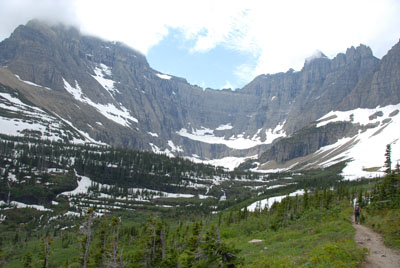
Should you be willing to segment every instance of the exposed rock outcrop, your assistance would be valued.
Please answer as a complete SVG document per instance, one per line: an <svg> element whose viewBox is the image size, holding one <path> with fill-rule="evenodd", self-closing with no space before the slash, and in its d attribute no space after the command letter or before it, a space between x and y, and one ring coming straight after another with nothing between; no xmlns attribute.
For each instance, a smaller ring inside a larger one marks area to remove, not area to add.
<svg viewBox="0 0 400 268"><path fill-rule="evenodd" d="M189 84L185 79L162 74L152 69L142 54L122 44L82 35L74 28L61 25L47 25L35 19L17 28L9 38L0 43L0 65L4 68L0 75L0 83L14 87L35 104L66 119L95 139L116 146L121 146L144 150L165 151L178 155L192 156L196 155L202 158L220 158L226 156L241 156L259 154L270 147L269 137L281 133L276 136L291 135L332 110L366 107L374 107L378 104L400 102L399 84L400 74L400 48L397 44L381 61L373 56L371 49L363 45L353 47L331 59L323 56L306 61L303 68L297 72L291 71L270 75L260 75L243 88L236 91L203 89ZM294 149L279 149L275 147L278 162L315 149L324 144L328 144L346 131L335 134L327 133L317 144L312 136ZM208 129L213 132L204 135L214 135L226 140L243 139L254 141L254 145L239 149L216 142L209 143L184 137L178 133L183 129L192 134L201 129ZM22 85L24 80L52 90L32 89ZM7 71L19 76L12 81L4 75Z"/></svg>

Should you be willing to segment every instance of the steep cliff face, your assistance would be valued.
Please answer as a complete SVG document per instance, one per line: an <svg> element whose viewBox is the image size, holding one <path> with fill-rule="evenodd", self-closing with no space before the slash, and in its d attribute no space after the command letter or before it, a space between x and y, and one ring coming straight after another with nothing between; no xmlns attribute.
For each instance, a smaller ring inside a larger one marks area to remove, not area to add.
<svg viewBox="0 0 400 268"><path fill-rule="evenodd" d="M212 159L233 156L242 157L261 153L269 148L276 139L291 135L332 110L349 109L360 107L375 107L377 103L399 102L399 49L397 44L381 61L374 57L370 49L363 45L353 47L331 59L323 56L306 61L302 70L270 75L260 75L243 88L236 91L205 90L187 83L185 79L160 73L152 69L143 55L121 43L109 42L93 37L81 35L76 29L61 25L50 26L34 19L26 25L19 26L9 38L0 43L0 82L16 89L34 104L66 120L94 139L115 146L121 146L170 154ZM311 151L318 146L310 144Z"/></svg>
<svg viewBox="0 0 400 268"><path fill-rule="evenodd" d="M339 109L344 110L348 110L355 107L370 108L374 108L380 105L381 106L400 103L400 42L394 45L382 59L374 72L366 77L358 83L350 93L347 98L343 99L342 103L339 105Z"/></svg>
<svg viewBox="0 0 400 268"><path fill-rule="evenodd" d="M345 137L352 137L358 132L359 128L350 123L344 122L338 122L340 123L330 124L320 128L316 128L314 125L309 127L304 128L288 138L285 138L276 143L268 150L260 155L258 160L263 163L273 160L280 164L281 164L296 158L306 156L317 151L320 148L338 141L338 139Z"/></svg>
<svg viewBox="0 0 400 268"><path fill-rule="evenodd" d="M263 75L258 77L243 89L260 95L261 107L266 109L268 116L286 118L286 123L284 129L289 133L293 133L330 111L337 109L337 106L345 99L349 98L349 94L358 83L374 74L379 67L379 60L372 55L371 49L363 45L356 48L353 47L347 50L346 54L341 53L331 60L325 57L316 58L310 61L306 61L304 66L301 71L297 72L290 71L286 73L274 75Z"/></svg>
<svg viewBox="0 0 400 268"><path fill-rule="evenodd" d="M201 142L183 137L176 133L182 129L190 131L205 128L215 130L220 139L241 134L249 129L248 115L254 113L257 97L247 94L238 94L234 92L206 90L188 84L185 79L162 74L150 68L144 56L120 43L108 42L93 37L83 36L75 29L61 25L49 26L35 20L24 26L19 26L9 38L0 43L0 64L16 75L19 80L50 89L44 95L42 91L24 90L23 93L28 95L36 104L62 116L72 122L80 129L88 133L94 138L116 146L125 146L140 149L159 151L168 150L172 153L190 155L194 154L204 157L216 157L230 154L236 148L230 148L220 143ZM254 136L255 132L264 126L254 123L248 135ZM60 95L70 103L57 101ZM2 83L10 83L9 79L2 78ZM217 129L221 125L229 125L229 127Z"/></svg>

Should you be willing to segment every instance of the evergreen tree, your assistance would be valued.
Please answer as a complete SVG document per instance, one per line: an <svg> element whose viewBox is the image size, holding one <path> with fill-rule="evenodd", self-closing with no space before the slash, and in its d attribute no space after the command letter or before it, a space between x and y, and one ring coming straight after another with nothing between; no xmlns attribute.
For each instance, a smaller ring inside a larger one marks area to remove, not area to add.
<svg viewBox="0 0 400 268"><path fill-rule="evenodd" d="M119 234L120 224L120 220L119 218L114 216L111 221L110 225L112 230L112 241L110 258L109 258L107 267L116 268L122 263L122 259L121 261L122 256L120 254L120 260L118 260L118 252Z"/></svg>
<svg viewBox="0 0 400 268"><path fill-rule="evenodd" d="M163 226L160 220L154 217L149 217L142 233L141 238L140 245L140 249L137 253L134 258L135 262L134 267L158 267L162 260L162 247L163 249L161 235L163 228Z"/></svg>
<svg viewBox="0 0 400 268"><path fill-rule="evenodd" d="M32 253L28 251L25 255L24 260L24 266L22 267L27 268L32 268Z"/></svg>
<svg viewBox="0 0 400 268"><path fill-rule="evenodd" d="M386 147L385 158L386 158L385 162L385 166L386 170L384 171L388 174L391 174L392 171L391 166L392 165L391 158L391 145L389 144L388 143Z"/></svg>
<svg viewBox="0 0 400 268"><path fill-rule="evenodd" d="M42 238L42 252L41 254L42 268L48 268L49 266L49 256L50 254L49 247L51 243L50 237L47 236L46 238Z"/></svg>
<svg viewBox="0 0 400 268"><path fill-rule="evenodd" d="M303 190L305 191L303 197L303 209L306 210L309 208L309 196L308 191L307 189Z"/></svg>
<svg viewBox="0 0 400 268"><path fill-rule="evenodd" d="M84 231L84 239L82 240L83 244L82 246L83 252L83 268L86 268L88 264L89 250L91 242L92 224L94 210L93 208L89 208L87 212L85 225L86 229Z"/></svg>
<svg viewBox="0 0 400 268"><path fill-rule="evenodd" d="M95 245L94 260L95 267L102 267L103 264L106 251L106 245L107 237L106 230L106 226L103 222L103 224L101 224L98 231L97 232L98 239Z"/></svg>

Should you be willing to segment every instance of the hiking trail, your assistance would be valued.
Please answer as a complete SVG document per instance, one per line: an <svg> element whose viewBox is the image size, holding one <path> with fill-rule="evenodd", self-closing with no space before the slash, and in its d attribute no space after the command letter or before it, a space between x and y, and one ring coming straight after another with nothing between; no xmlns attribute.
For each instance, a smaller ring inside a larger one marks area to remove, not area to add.
<svg viewBox="0 0 400 268"><path fill-rule="evenodd" d="M369 249L369 253L366 257L364 262L358 267L362 268L400 268L400 253L392 249L386 247L383 243L382 237L379 234L367 227L362 225L356 224L353 221L353 225L355 229L355 241L359 246L364 247Z"/></svg>

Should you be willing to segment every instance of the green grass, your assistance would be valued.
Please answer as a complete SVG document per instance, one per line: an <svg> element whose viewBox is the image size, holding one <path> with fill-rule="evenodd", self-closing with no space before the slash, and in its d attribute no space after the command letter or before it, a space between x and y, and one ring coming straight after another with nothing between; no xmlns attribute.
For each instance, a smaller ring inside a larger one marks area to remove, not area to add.
<svg viewBox="0 0 400 268"><path fill-rule="evenodd" d="M3 256L7 256L8 261L3 267L19 268L23 265L26 254L29 252L32 254L32 263L33 267L42 267L42 261L40 257L43 251L42 244L43 244L41 239L33 239L27 242L20 242L13 244L6 245L5 248L3 244ZM57 237L51 240L50 249L50 267L61 267L68 261L69 264L77 263L77 256L79 256L79 249L77 241L73 240L72 236L71 243L66 247L62 247L62 240Z"/></svg>
<svg viewBox="0 0 400 268"><path fill-rule="evenodd" d="M363 219L365 224L383 235L384 242L386 246L393 248L400 249L400 209L388 209L380 210L372 208L368 208L363 215Z"/></svg>
<svg viewBox="0 0 400 268"><path fill-rule="evenodd" d="M275 232L263 225L265 214L258 217L252 217L247 220L235 225L225 228L221 228L221 235L227 242L235 245L235 247L241 250L240 254L245 260L246 267L355 267L363 260L363 251L359 249L353 240L354 234L354 230L349 219L352 212L352 208L344 208L339 206L330 210L320 209L316 209L308 211L292 224ZM253 239L261 239L263 242L252 244L247 242Z"/></svg>
<svg viewBox="0 0 400 268"><path fill-rule="evenodd" d="M351 224L350 220L352 209L343 204L334 206L328 210L323 208L307 210L300 217L289 222L287 226L274 231L270 228L270 221L266 214L249 214L246 220L228 225L225 220L226 213L219 227L222 241L240 250L239 257L244 258L244 267L356 267L362 261L364 254L363 250L359 248L353 240L354 234L354 229ZM50 246L50 267L63 267L68 261L69 267L79 267L80 250L76 232L59 232L56 237L52 237L52 242ZM22 267L25 257L28 252L32 253L34 267L41 265L40 256L42 249L40 237L46 236L44 233L34 234L29 241L24 242L25 233L21 233L19 242L15 244L9 241L7 245L3 244L2 256L7 256L8 263L3 267ZM136 237L132 240L121 240L121 246L124 250L124 254L135 254L138 248L138 241ZM217 217L207 217L203 222L207 227L217 223ZM123 223L122 231L138 220L132 219ZM252 244L247 242L253 239L261 239L263 242ZM176 228L177 221L170 221L171 230ZM183 226L191 226L188 221ZM138 231L141 225L136 223ZM63 244L62 236L66 237ZM50 236L55 235L51 231Z"/></svg>

